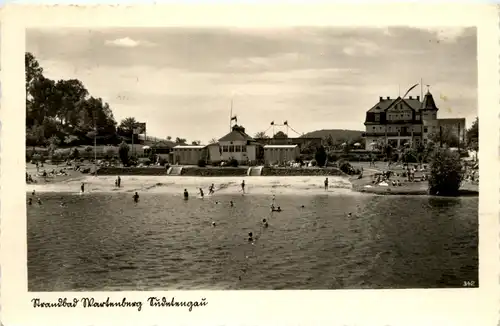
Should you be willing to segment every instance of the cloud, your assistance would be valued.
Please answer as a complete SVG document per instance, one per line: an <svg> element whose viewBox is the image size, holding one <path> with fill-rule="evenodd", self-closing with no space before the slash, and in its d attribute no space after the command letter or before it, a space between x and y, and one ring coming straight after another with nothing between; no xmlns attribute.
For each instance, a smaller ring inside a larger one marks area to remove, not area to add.
<svg viewBox="0 0 500 326"><path fill-rule="evenodd" d="M461 37L465 34L466 28L464 27L444 27L442 28L430 28L429 31L435 34L436 37L439 41L444 42L453 43L455 42Z"/></svg>
<svg viewBox="0 0 500 326"><path fill-rule="evenodd" d="M347 55L352 56L375 56L380 53L380 48L377 44L370 41L366 41L365 40L361 41L357 41L343 48L343 52Z"/></svg>
<svg viewBox="0 0 500 326"><path fill-rule="evenodd" d="M147 42L142 42L134 40L128 37L123 37L125 38L121 38L113 40L108 40L104 43L107 45L119 47L123 47L130 48L136 47L140 45L152 45L151 43Z"/></svg>

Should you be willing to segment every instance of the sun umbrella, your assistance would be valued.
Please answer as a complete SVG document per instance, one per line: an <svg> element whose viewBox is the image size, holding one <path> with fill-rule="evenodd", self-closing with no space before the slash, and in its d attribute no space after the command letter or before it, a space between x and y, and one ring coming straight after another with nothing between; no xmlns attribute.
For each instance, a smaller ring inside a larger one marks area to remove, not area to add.
<svg viewBox="0 0 500 326"><path fill-rule="evenodd" d="M357 146L361 146L361 144L357 142L357 143L354 144L354 146L359 147Z"/></svg>
<svg viewBox="0 0 500 326"><path fill-rule="evenodd" d="M150 146L144 146L141 148L146 149L150 149Z"/></svg>

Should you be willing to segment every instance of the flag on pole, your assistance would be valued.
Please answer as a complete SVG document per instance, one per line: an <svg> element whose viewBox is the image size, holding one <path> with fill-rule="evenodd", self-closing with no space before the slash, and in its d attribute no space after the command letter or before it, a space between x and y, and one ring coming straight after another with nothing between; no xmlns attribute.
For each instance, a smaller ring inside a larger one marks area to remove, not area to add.
<svg viewBox="0 0 500 326"><path fill-rule="evenodd" d="M270 125L274 125L274 121L273 120L270 124Z"/></svg>
<svg viewBox="0 0 500 326"><path fill-rule="evenodd" d="M284 125L288 125L288 122L286 121L284 121Z"/></svg>
<svg viewBox="0 0 500 326"><path fill-rule="evenodd" d="M231 122L233 120L237 121L237 116L236 115L231 117Z"/></svg>
<svg viewBox="0 0 500 326"><path fill-rule="evenodd" d="M402 98L405 98L408 94L409 93L416 87L419 85L418 83L414 85L408 89Z"/></svg>

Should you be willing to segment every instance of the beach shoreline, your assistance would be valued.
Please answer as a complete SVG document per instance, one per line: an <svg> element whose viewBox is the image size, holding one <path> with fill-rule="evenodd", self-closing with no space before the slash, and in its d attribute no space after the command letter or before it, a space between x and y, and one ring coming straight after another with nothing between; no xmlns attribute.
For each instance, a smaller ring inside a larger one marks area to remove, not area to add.
<svg viewBox="0 0 500 326"><path fill-rule="evenodd" d="M203 189L206 195L211 184L215 184L215 191L216 195L227 194L241 194L241 182L245 179L245 194L291 194L295 195L324 194L338 194L351 192L351 184L346 177L329 177L330 186L327 192L324 188L324 177L320 176L302 177L272 177L268 176L252 177L200 177L178 176L121 176L121 187L115 187L116 176L87 176L80 178L74 178L63 181L40 184L26 184L26 192L51 193L79 193L81 182L85 183L85 192L94 193L131 193L135 192L144 193L161 193L181 195L186 188L192 196L198 196L199 187Z"/></svg>

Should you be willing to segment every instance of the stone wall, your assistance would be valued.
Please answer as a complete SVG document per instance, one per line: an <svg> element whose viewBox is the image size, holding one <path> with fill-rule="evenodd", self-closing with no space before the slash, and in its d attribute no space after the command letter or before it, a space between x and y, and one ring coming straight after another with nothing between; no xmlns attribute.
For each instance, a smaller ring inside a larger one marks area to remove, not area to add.
<svg viewBox="0 0 500 326"><path fill-rule="evenodd" d="M164 167L104 167L97 170L97 175L144 175L148 176L161 175L167 175L167 169Z"/></svg>
<svg viewBox="0 0 500 326"><path fill-rule="evenodd" d="M336 168L275 168L265 167L262 171L262 176L341 176L345 174Z"/></svg>
<svg viewBox="0 0 500 326"><path fill-rule="evenodd" d="M247 176L248 167L203 167L205 168L197 167L184 167L180 175L185 176L215 177L226 176Z"/></svg>

